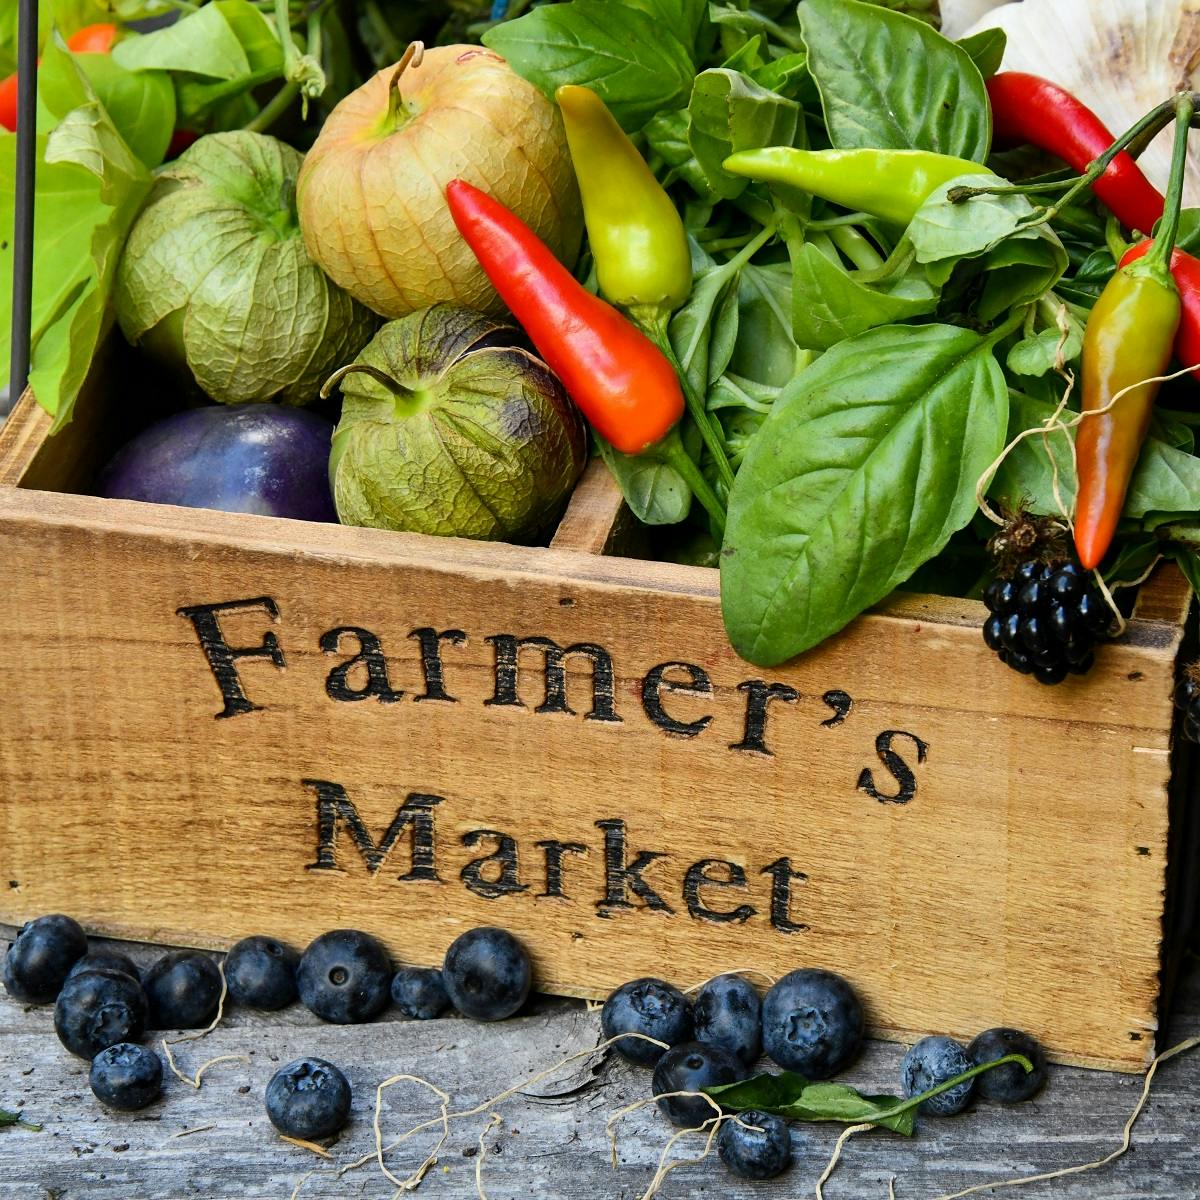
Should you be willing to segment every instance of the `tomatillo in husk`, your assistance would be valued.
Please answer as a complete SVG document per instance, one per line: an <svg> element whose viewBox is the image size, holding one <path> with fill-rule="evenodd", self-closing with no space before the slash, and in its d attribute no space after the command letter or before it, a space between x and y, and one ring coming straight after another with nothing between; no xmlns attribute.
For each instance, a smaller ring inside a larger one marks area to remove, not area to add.
<svg viewBox="0 0 1200 1200"><path fill-rule="evenodd" d="M330 478L339 520L345 524L478 539L532 542L544 535L558 516L585 463L587 449L585 423L559 381L543 361L518 344L519 331L482 312L442 302L384 325L353 362L331 375L322 393L340 384L344 401L330 456Z"/></svg>

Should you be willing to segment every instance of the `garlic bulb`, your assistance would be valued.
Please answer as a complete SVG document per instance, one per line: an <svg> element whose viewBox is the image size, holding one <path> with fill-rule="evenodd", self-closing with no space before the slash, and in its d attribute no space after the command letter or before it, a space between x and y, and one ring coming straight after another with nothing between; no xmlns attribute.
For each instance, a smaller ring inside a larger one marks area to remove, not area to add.
<svg viewBox="0 0 1200 1200"><path fill-rule="evenodd" d="M1005 30L1008 40L1001 70L1025 71L1056 82L1093 109L1116 137L1150 109L1179 90L1195 88L1200 79L1200 0L1022 0L987 11L967 32L996 27ZM1165 191L1171 159L1172 131L1168 127L1139 158L1139 164L1154 186ZM1200 146L1190 149L1183 204L1200 205Z"/></svg>
<svg viewBox="0 0 1200 1200"><path fill-rule="evenodd" d="M961 38L972 24L976 22L987 12L1004 4L1007 0L941 0L940 8L941 22L940 27L943 34L952 39Z"/></svg>

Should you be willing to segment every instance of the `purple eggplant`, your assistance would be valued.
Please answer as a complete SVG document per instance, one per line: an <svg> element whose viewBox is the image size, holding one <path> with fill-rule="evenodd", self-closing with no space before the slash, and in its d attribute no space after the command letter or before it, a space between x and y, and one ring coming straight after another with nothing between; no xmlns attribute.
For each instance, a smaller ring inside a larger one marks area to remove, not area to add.
<svg viewBox="0 0 1200 1200"><path fill-rule="evenodd" d="M329 421L309 411L262 403L190 409L157 422L120 449L101 473L98 491L104 497L330 522L337 520L328 482L328 464L333 427Z"/></svg>

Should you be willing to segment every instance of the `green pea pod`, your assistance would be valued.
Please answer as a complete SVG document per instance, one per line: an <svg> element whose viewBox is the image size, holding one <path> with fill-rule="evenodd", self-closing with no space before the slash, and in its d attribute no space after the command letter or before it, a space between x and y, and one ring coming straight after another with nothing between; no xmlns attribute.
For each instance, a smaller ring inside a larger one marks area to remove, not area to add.
<svg viewBox="0 0 1200 1200"><path fill-rule="evenodd" d="M940 187L959 176L981 173L980 164L965 159L919 150L856 149L811 151L789 147L772 147L735 153L722 163L728 172L766 182L787 184L854 211L864 212L905 227L928 197Z"/></svg>
<svg viewBox="0 0 1200 1200"><path fill-rule="evenodd" d="M692 280L691 261L685 230L677 209L634 146L599 97L585 86L563 85L554 94L563 117L570 153L579 185L590 247L594 258L600 290L604 297L621 308L655 310L669 313L680 306L690 293Z"/></svg>

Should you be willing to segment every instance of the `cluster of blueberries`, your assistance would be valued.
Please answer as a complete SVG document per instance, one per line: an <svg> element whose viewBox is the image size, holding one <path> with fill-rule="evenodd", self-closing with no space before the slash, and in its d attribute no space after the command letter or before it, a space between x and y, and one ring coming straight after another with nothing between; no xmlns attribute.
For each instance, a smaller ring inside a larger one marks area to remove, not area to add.
<svg viewBox="0 0 1200 1200"><path fill-rule="evenodd" d="M858 997L846 979L823 969L800 969L785 975L761 997L748 979L736 974L721 975L703 984L691 1002L681 990L660 979L642 977L613 991L601 1011L605 1038L637 1033L644 1038L624 1038L613 1045L630 1062L654 1067L652 1086L661 1110L677 1127L700 1128L717 1114L704 1097L671 1093L692 1093L745 1078L762 1051L777 1064L812 1081L826 1080L849 1065L859 1052L864 1034L864 1012ZM923 1102L920 1110L934 1117L961 1113L976 1090L987 1099L1009 1104L1026 1100L1040 1090L1046 1080L1046 1062L1039 1044L1025 1032L996 1027L978 1035L967 1047L945 1036L925 1037L907 1052L900 1067L904 1095L910 1098L932 1089L973 1068L1015 1053L1024 1055L1035 1067L1030 1074L1013 1062L991 1069ZM717 1134L718 1156L733 1173L748 1179L767 1179L782 1173L792 1162L792 1142L786 1122L776 1115L750 1109L739 1114L739 1121L722 1121ZM643 1037L668 1044L666 1050Z"/></svg>
<svg viewBox="0 0 1200 1200"><path fill-rule="evenodd" d="M778 1065L814 1081L829 1079L857 1057L864 1035L863 1005L847 980L823 969L801 969L784 976L762 996L744 976L729 973L707 981L692 999L660 978L641 978L620 986L608 997L600 1013L603 1034L630 1063L654 1067L652 1086L660 1108L672 1124L700 1128L716 1114L700 1090L745 1079L763 1051ZM55 1003L55 1031L69 1051L91 1061L90 1086L98 1099L115 1110L139 1110L162 1092L162 1062L139 1041L146 1029L205 1028L217 1015L222 988L221 969L206 955L189 951L168 952L141 975L129 957L112 951L90 952L84 930L70 917L55 914L23 925L0 966L0 979L14 999L35 1004ZM442 968L393 967L384 945L367 932L339 929L317 936L302 954L270 937L251 936L235 944L223 961L227 995L237 1005L275 1011L299 999L314 1015L334 1024L372 1021L393 1001L409 1018L433 1019L451 1007L479 1022L505 1019L523 1007L533 983L529 955L513 934L491 926L463 932L449 947ZM967 1048L947 1037L925 1037L907 1052L900 1070L905 1096L921 1094L974 1067L1017 1052L1034 1063L1032 1074L1007 1063L922 1102L922 1112L941 1117L962 1111L974 1093L1007 1104L1035 1095L1047 1078L1044 1055L1036 1040L1014 1029L996 1028L980 1034ZM282 1134L305 1141L331 1137L345 1125L351 1108L351 1088L342 1070L325 1060L307 1056L279 1068L265 1089L267 1117ZM731 1171L750 1180L774 1177L791 1165L792 1147L788 1126L780 1117L751 1109L718 1128L717 1153Z"/></svg>
<svg viewBox="0 0 1200 1200"><path fill-rule="evenodd" d="M72 918L55 913L24 924L0 965L0 980L13 998L30 1004L54 1004L55 1030L68 1051L91 1061L90 1084L95 1097L111 1108L130 1111L148 1106L162 1091L162 1062L154 1051L138 1043L145 1031L206 1028L217 1015L222 989L221 970L209 956L193 951L168 952L141 975L129 957L109 950L90 952L84 931ZM460 935L448 949L442 968L394 967L381 941L363 931L340 929L318 936L302 954L272 937L246 937L230 950L223 963L228 998L241 1006L269 1011L284 1008L299 999L313 1014L330 1023L349 1024L373 1020L393 1001L410 1018L433 1019L452 1006L464 1015L485 1022L512 1016L526 1001L533 981L530 959L523 946L505 930L483 926ZM330 1137L346 1125L352 1094L344 1072L325 1060L306 1056L280 1068L266 1087L266 1110L273 1125L286 1136L307 1140Z"/></svg>

